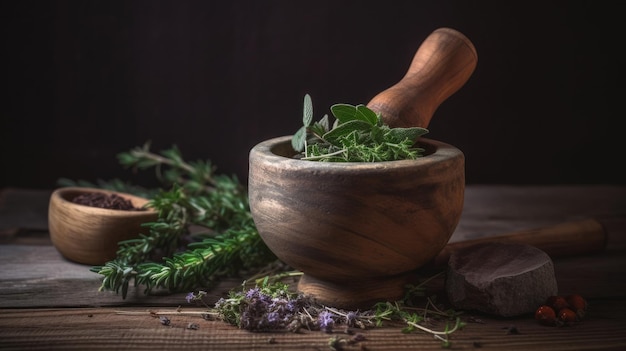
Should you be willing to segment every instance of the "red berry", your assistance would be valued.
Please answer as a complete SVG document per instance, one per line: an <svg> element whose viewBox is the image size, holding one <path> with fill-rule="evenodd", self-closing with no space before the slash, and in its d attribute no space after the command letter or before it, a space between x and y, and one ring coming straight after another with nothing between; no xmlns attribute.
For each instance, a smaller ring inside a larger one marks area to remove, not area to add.
<svg viewBox="0 0 626 351"><path fill-rule="evenodd" d="M577 321L577 317L576 313L572 310L568 308L563 308L565 309L560 310L558 316L559 320L563 322L564 324L569 325L573 324Z"/></svg>
<svg viewBox="0 0 626 351"><path fill-rule="evenodd" d="M577 294L574 294L567 296L566 299L571 308L576 314L577 315L579 320L583 318L587 310L587 301L581 296Z"/></svg>
<svg viewBox="0 0 626 351"><path fill-rule="evenodd" d="M551 307L546 305L542 305L536 310L535 315L535 319L541 323L541 324L554 326L556 323L556 315L554 309Z"/></svg>
<svg viewBox="0 0 626 351"><path fill-rule="evenodd" d="M568 303L564 297L560 296L549 296L546 301L546 305L552 307L555 311L559 311L564 308L568 308L570 307Z"/></svg>

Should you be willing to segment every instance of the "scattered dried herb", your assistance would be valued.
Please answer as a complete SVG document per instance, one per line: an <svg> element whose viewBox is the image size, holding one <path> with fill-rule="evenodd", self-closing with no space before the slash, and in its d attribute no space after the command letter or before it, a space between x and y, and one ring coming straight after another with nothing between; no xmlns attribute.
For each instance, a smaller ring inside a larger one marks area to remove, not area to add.
<svg viewBox="0 0 626 351"><path fill-rule="evenodd" d="M135 207L131 201L115 193L109 194L98 192L88 192L80 195L72 199L72 202L78 204L93 207L107 209L131 211L141 211L146 210L143 208Z"/></svg>
<svg viewBox="0 0 626 351"><path fill-rule="evenodd" d="M339 309L319 304L313 297L291 291L289 286L280 280L286 276L294 276L300 272L287 273L257 279L253 287L248 288L244 281L243 290L231 290L227 297L219 299L211 309L204 300L207 295L206 291L191 292L185 297L188 303L196 302L209 308L209 313L214 314L227 323L252 332L279 331L299 332L301 330L313 330L331 334L339 328L345 328L347 334L354 334L350 329L369 329L390 324L403 326L401 332L406 333L420 331L431 335L440 342L442 347L449 348L452 343L450 336L456 331L464 327L458 312L451 310L444 311L434 306L430 297L425 308L414 308L411 302L417 297L424 297L415 293L423 291L423 283L409 289L413 293L408 293L402 300L391 302L381 302L374 305L372 309L351 311ZM356 333L353 338L347 339L332 337L329 341L332 350L339 350L346 346L365 340L362 334ZM444 323L444 331L434 331L430 326L439 322Z"/></svg>
<svg viewBox="0 0 626 351"><path fill-rule="evenodd" d="M171 322L169 318L166 316L161 316L159 317L161 324L162 324L166 326L169 326Z"/></svg>

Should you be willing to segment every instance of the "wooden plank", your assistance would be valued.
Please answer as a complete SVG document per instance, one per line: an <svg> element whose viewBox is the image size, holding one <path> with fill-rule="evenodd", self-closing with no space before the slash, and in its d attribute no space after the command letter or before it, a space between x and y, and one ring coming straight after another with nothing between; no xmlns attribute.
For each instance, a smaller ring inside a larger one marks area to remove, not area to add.
<svg viewBox="0 0 626 351"><path fill-rule="evenodd" d="M547 226L564 222L592 218L597 218L600 222L610 224L612 229L621 231L612 236L619 238L625 235L624 227L614 228L616 222L622 224L626 219L626 187L609 185L514 186L508 185L469 185L466 190L464 208L460 222L450 242L452 242Z"/></svg>
<svg viewBox="0 0 626 351"><path fill-rule="evenodd" d="M132 308L117 309L109 308L73 308L40 310L20 309L0 310L0 349L61 350L110 349L114 348L146 350L196 349L215 350L329 350L328 343L331 337L350 338L344 329L338 329L332 334L306 330L297 334L288 332L272 333L257 333L241 330L220 321L206 321L198 315L202 309L154 309L171 320L169 327L164 325L144 309ZM626 315L626 305L607 300L591 300L592 310L583 324L559 328L539 325L531 316L513 319L500 319L479 315L467 314L464 318L469 322L464 329L453 334L451 338L454 350L618 350L626 347L626 317L614 318ZM441 350L441 344L429 335L419 332L408 334L400 333L401 325L391 325L367 330L351 330L365 336L366 340L344 349L349 350ZM190 323L198 325L198 329L187 329ZM431 326L437 330L443 330L442 324Z"/></svg>
<svg viewBox="0 0 626 351"><path fill-rule="evenodd" d="M0 303L0 307L13 308L19 307L110 306L137 305L166 306L175 306L185 302L185 293L170 294L158 291L149 296L145 296L141 288L131 289L129 294L124 301L120 295L106 291L99 291L102 276L89 270L90 266L74 263L63 258L54 247L50 246L0 245ZM240 285L243 279L232 278L225 280L211 291L214 296L213 301L223 296L232 288Z"/></svg>

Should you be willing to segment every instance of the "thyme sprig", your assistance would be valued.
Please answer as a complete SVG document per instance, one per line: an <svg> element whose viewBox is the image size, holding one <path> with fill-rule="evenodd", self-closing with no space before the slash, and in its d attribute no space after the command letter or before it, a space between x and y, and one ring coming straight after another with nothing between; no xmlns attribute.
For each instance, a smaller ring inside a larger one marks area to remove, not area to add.
<svg viewBox="0 0 626 351"><path fill-rule="evenodd" d="M144 294L148 294L155 289L166 289L173 292L210 285L226 275L234 275L239 272L262 267L277 259L260 238L251 217L246 191L236 178L217 174L209 161L185 162L178 148L174 147L157 154L150 151L150 144L146 143L143 147L119 154L118 159L123 166L140 170L154 168L158 179L166 190L160 188L153 192L148 205L158 212L158 221L142 224L148 229L148 233L137 238L121 242L116 258L100 266L91 267L92 271L101 274L103 278L100 290L119 292L126 298L130 284L145 286ZM93 186L85 181L74 185ZM115 186L120 190L120 182L115 182ZM131 187L125 190L134 194ZM202 228L192 232L192 228ZM103 181L98 185L104 187Z"/></svg>
<svg viewBox="0 0 626 351"><path fill-rule="evenodd" d="M381 115L373 111L364 105L336 104L331 106L331 112L336 119L331 128L328 115L324 115L319 121L313 123L313 108L310 95L306 94L304 98L303 115L302 119L303 125L292 137L292 147L299 153L298 157L304 160L335 162L375 162L408 159L414 159L422 156L425 149L415 146L419 136L429 133L427 129L419 127L401 128L391 128L383 122Z"/></svg>

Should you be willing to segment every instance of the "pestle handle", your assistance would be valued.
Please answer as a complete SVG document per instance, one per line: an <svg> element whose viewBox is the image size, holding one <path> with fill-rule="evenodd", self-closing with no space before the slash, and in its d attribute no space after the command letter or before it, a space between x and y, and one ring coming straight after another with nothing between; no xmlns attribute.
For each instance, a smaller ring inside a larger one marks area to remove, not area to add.
<svg viewBox="0 0 626 351"><path fill-rule="evenodd" d="M464 35L456 30L443 27L432 32L419 47L405 76L396 84L374 97L367 105L371 109L381 114L384 122L392 127L418 127L427 128L434 113L441 103L461 88L472 74L477 64L477 52L471 41Z"/></svg>
<svg viewBox="0 0 626 351"><path fill-rule="evenodd" d="M584 219L575 221L567 222L541 228L510 233L496 236L457 242L449 243L445 247L434 260L435 266L446 265L453 251L465 248L475 244L489 242L501 242L508 243L527 244L538 248L544 251L550 256L555 257L570 256L580 254L586 254L600 252L605 248L607 240L607 235L605 229L601 223L594 219Z"/></svg>

